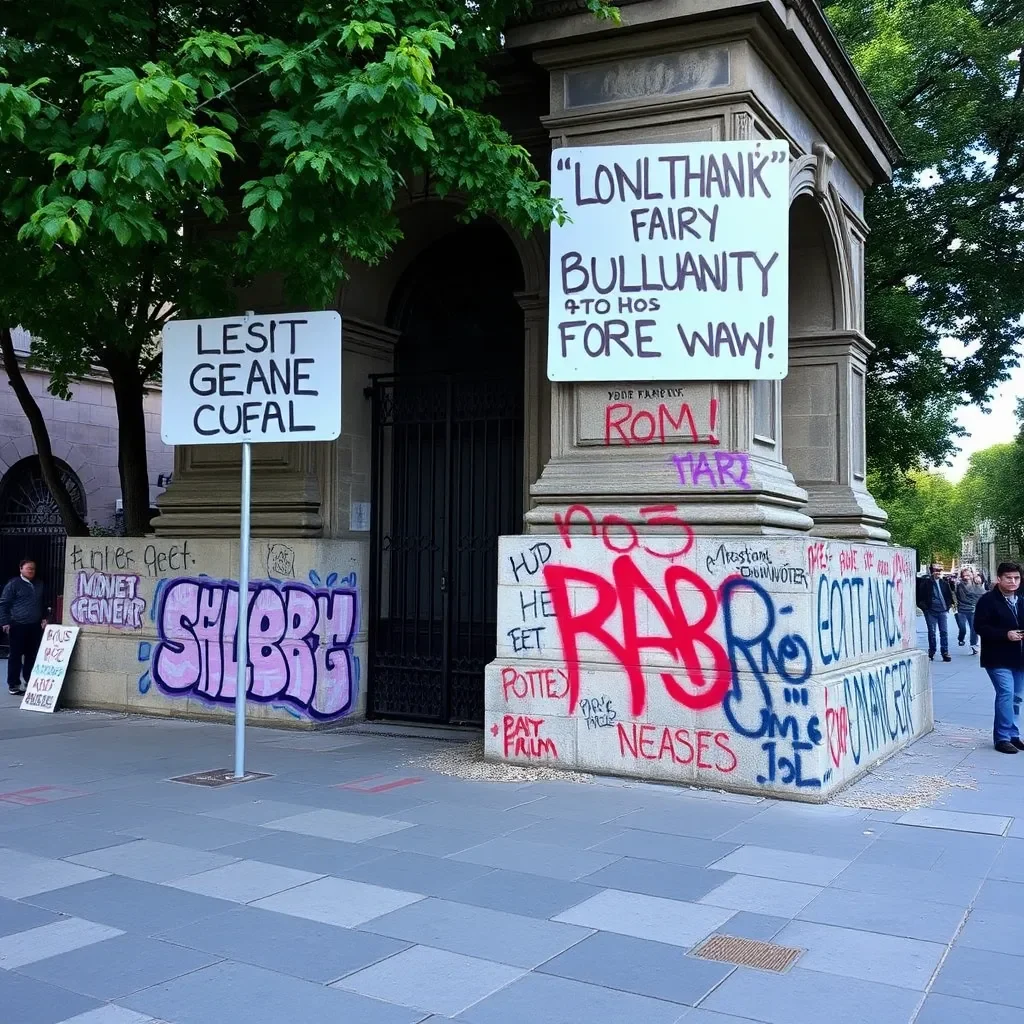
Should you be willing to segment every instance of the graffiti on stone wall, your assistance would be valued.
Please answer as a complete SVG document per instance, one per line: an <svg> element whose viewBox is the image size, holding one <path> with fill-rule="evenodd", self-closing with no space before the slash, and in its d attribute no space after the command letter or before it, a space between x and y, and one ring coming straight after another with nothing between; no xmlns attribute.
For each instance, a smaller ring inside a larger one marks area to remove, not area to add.
<svg viewBox="0 0 1024 1024"><path fill-rule="evenodd" d="M74 592L69 605L69 613L73 622L79 625L112 626L119 629L136 630L142 627L146 609L146 602L139 592L140 577L134 573L118 573L79 571L76 576Z"/></svg>
<svg viewBox="0 0 1024 1024"><path fill-rule="evenodd" d="M602 766L612 766L615 756L640 771L647 761L713 776L740 772L755 784L812 791L916 733L912 660L897 656L909 643L907 603L914 569L902 553L835 544L702 539L699 543L675 505L641 508L639 524L577 504L555 516L558 538L525 538L509 544L506 573L512 594L499 603L501 648L510 661L500 668L502 724L491 727L505 757L559 761L564 725L576 721L580 765L587 766L588 749ZM851 665L841 683L824 690L813 683L814 672L835 671L837 662ZM868 669L855 666L867 658L876 658Z"/></svg>
<svg viewBox="0 0 1024 1024"><path fill-rule="evenodd" d="M323 720L345 716L354 706L358 681L356 660L352 648L358 628L358 603L354 577L339 583L333 573L322 587L316 577L312 586L297 582L253 581L249 587L247 697L258 702L285 705L304 715ZM194 696L213 704L234 702L236 689L236 631L238 619L238 587L235 581L196 577L172 578L160 591L155 617L158 640L151 652L149 678L168 696Z"/></svg>

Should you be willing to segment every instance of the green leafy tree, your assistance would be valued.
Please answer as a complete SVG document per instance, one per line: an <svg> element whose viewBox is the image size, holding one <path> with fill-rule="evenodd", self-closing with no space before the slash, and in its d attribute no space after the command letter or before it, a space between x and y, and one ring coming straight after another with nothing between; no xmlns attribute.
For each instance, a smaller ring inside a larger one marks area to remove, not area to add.
<svg viewBox="0 0 1024 1024"><path fill-rule="evenodd" d="M994 445L973 454L969 461L969 467L960 486L964 501L968 503L977 519L991 521L997 531L1020 544L1024 542L1024 490L1021 485L1024 480L1024 444L1019 438L1011 442Z"/></svg>
<svg viewBox="0 0 1024 1024"><path fill-rule="evenodd" d="M868 396L868 436L872 466L890 478L921 463L941 463L955 448L958 431L954 419L957 407L965 402L982 403L1015 364L1024 310L1024 221L1024 66L1021 59L1024 0L836 0L826 3L827 14L903 148L905 157L892 182L868 193L866 212L871 231L866 258L867 333L878 346L872 360ZM963 342L962 359L944 359L939 343L948 336Z"/></svg>
<svg viewBox="0 0 1024 1024"><path fill-rule="evenodd" d="M964 500L959 488L939 473L912 471L896 484L873 478L869 482L889 517L888 526L895 544L916 549L921 565L933 560L948 562L960 554L962 537L974 526L974 510L970 502Z"/></svg>
<svg viewBox="0 0 1024 1024"><path fill-rule="evenodd" d="M203 3L51 0L4 6L0 38L0 324L25 326L38 340L32 359L51 373L54 393L67 397L76 377L97 364L111 375L119 419L119 463L127 531L141 533L148 525L149 491L142 399L145 385L159 376L159 332L168 318L222 313L235 307L230 286L259 272L283 271L292 301L316 307L331 304L348 260L381 261L401 236L395 208L404 188L425 176L437 193L462 196L467 217L490 213L526 233L547 225L561 213L528 157L483 109L494 87L487 75L488 59L501 47L500 27L520 11L520 0L360 0L343 6L325 0Z"/></svg>

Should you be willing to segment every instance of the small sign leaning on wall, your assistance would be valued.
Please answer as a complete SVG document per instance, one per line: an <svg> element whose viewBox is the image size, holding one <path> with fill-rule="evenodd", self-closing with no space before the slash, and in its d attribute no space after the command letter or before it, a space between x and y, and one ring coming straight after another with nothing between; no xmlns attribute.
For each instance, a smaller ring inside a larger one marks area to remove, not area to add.
<svg viewBox="0 0 1024 1024"><path fill-rule="evenodd" d="M554 381L743 380L784 378L788 363L789 150L785 141L755 141L558 148L552 152L552 194L561 199L572 222L551 229L548 377Z"/></svg>
<svg viewBox="0 0 1024 1024"><path fill-rule="evenodd" d="M52 713L56 707L79 631L78 626L48 625L45 629L29 682L20 707L24 710Z"/></svg>

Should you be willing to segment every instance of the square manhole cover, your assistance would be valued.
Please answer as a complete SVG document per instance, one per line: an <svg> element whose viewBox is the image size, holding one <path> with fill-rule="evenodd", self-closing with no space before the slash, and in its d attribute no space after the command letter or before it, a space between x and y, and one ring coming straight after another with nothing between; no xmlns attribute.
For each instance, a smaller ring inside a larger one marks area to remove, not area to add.
<svg viewBox="0 0 1024 1024"><path fill-rule="evenodd" d="M246 773L242 778L235 778L232 769L216 769L172 778L170 781L207 787L217 787L272 777L266 773Z"/></svg>
<svg viewBox="0 0 1024 1024"><path fill-rule="evenodd" d="M754 968L779 973L787 971L802 953L802 949L784 946L768 942L747 939L720 934L714 934L693 950L690 955L700 958Z"/></svg>

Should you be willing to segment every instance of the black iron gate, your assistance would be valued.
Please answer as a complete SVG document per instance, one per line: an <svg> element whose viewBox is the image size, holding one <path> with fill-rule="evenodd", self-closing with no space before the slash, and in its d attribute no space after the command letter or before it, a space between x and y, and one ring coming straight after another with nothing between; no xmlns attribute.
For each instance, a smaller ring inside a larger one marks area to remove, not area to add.
<svg viewBox="0 0 1024 1024"><path fill-rule="evenodd" d="M521 531L523 503L523 399L521 379L452 375L376 376L373 380L373 462L368 714L373 717L471 724L483 722L483 669L496 655L497 537Z"/></svg>

